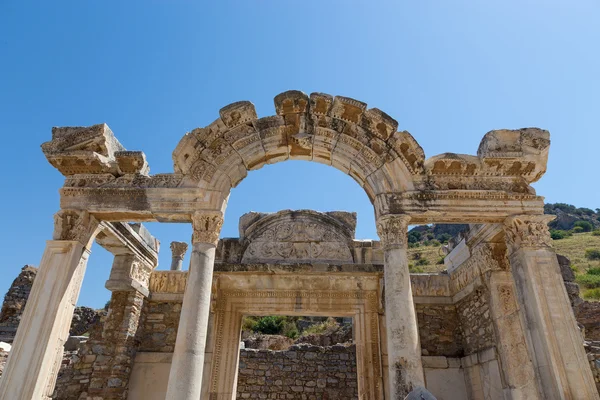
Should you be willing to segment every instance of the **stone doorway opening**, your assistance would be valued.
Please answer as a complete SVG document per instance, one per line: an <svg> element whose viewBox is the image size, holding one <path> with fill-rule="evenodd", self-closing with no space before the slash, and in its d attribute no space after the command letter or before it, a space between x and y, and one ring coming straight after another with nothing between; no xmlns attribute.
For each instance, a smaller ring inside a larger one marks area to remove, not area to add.
<svg viewBox="0 0 600 400"><path fill-rule="evenodd" d="M242 321L236 394L236 399L257 399L261 398L274 399L358 399L357 360L352 317L294 316L268 315L270 316L244 316Z"/></svg>

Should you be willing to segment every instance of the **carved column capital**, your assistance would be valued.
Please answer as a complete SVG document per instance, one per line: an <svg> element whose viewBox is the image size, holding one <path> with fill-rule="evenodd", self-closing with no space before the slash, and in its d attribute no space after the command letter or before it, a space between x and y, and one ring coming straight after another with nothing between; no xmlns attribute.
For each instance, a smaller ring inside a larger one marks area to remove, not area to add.
<svg viewBox="0 0 600 400"><path fill-rule="evenodd" d="M170 248L172 252L172 257L174 258L183 259L188 248L188 244L184 242L178 242L174 241L170 243Z"/></svg>
<svg viewBox="0 0 600 400"><path fill-rule="evenodd" d="M504 228L506 236L506 243L509 250L509 254L521 248L528 248L551 247L552 242L547 224L556 217L552 215L519 215L508 217L504 223Z"/></svg>
<svg viewBox="0 0 600 400"><path fill-rule="evenodd" d="M390 214L379 217L377 221L377 231L384 249L401 248L407 248L407 230L411 217L404 214Z"/></svg>
<svg viewBox="0 0 600 400"><path fill-rule="evenodd" d="M203 243L217 245L223 221L223 214L219 212L209 212L202 211L192 214L192 226L193 228L192 243Z"/></svg>
<svg viewBox="0 0 600 400"><path fill-rule="evenodd" d="M70 210L61 210L54 215L54 226L53 239L55 240L78 241L85 246L89 244L99 226L99 221L86 211Z"/></svg>

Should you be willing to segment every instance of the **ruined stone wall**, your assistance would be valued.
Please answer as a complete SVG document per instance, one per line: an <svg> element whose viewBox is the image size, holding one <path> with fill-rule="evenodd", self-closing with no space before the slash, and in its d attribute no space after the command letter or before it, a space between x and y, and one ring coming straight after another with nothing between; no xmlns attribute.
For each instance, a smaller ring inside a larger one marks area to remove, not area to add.
<svg viewBox="0 0 600 400"><path fill-rule="evenodd" d="M422 355L429 356L459 357L463 355L463 340L461 328L456 306L452 305L422 304L415 304L416 308L420 339L422 350Z"/></svg>
<svg viewBox="0 0 600 400"><path fill-rule="evenodd" d="M37 268L30 265L26 265L22 269L20 273L14 281L5 296L0 313L0 341L12 343L33 284L35 278L37 274Z"/></svg>
<svg viewBox="0 0 600 400"><path fill-rule="evenodd" d="M495 344L495 336L490 314L486 290L482 287L475 289L475 290L457 303L457 310L462 329L464 344L464 354L469 355L487 349Z"/></svg>
<svg viewBox="0 0 600 400"><path fill-rule="evenodd" d="M143 309L144 321L143 328L140 335L140 343L138 351L145 352L173 352L176 340L182 303L176 302L166 302L146 301Z"/></svg>
<svg viewBox="0 0 600 400"><path fill-rule="evenodd" d="M321 347L309 345L295 345L284 351L280 351L245 349L240 351L240 364L238 378L237 399L284 399L293 400L342 399L347 400L358 399L356 364L356 351L354 345L348 346L337 345L326 347Z"/></svg>

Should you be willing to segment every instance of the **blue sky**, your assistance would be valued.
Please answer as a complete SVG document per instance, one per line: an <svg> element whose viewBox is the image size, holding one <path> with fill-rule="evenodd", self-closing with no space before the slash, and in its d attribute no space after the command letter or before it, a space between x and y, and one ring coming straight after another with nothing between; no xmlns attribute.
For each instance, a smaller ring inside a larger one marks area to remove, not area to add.
<svg viewBox="0 0 600 400"><path fill-rule="evenodd" d="M274 115L273 96L285 90L317 91L352 97L386 111L417 139L428 157L445 152L475 154L483 134L492 129L536 126L550 130L552 142L547 175L534 186L550 202L565 202L592 208L600 207L598 176L600 109L600 3L596 1L393 1L223 1L215 2L167 1L109 1L37 2L0 0L0 125L4 146L0 166L4 174L3 227L0 231L0 294L5 292L24 264L39 264L46 240L51 239L62 176L46 162L39 145L51 137L51 126L76 126L107 122L126 149L145 151L153 173L172 172L171 152L185 132L215 120L221 107L237 100L252 100L260 116ZM358 238L376 238L372 207L362 189L349 177L331 167L305 162L284 162L253 172L232 192L222 236L237 236L237 218L247 211L275 211L288 208L358 211ZM100 307L109 299L109 292L103 288L111 267L112 257L96 245L90 260L79 304ZM159 268L169 268L171 240L190 241L190 226L152 223L147 227L163 242Z"/></svg>

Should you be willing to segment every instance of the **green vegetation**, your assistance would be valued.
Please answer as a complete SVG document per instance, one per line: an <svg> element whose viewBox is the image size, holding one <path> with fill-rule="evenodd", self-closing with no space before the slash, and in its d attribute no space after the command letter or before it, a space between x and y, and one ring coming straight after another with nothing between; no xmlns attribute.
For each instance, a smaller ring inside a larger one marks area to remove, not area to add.
<svg viewBox="0 0 600 400"><path fill-rule="evenodd" d="M590 222L586 221L576 221L574 224L574 229L577 228L582 228L580 229L584 232L590 232L592 231L594 227L593 226Z"/></svg>
<svg viewBox="0 0 600 400"><path fill-rule="evenodd" d="M321 334L329 330L337 327L338 325L334 318L329 317L327 320L321 323L312 325L307 328L302 332L302 336L313 334Z"/></svg>
<svg viewBox="0 0 600 400"><path fill-rule="evenodd" d="M586 249L585 252L585 257L589 260L600 260L600 250L596 249Z"/></svg>
<svg viewBox="0 0 600 400"><path fill-rule="evenodd" d="M584 299L591 300L600 300L600 288L595 288L591 289L586 289L582 291L582 295Z"/></svg>
<svg viewBox="0 0 600 400"><path fill-rule="evenodd" d="M581 274L576 276L576 282L586 288L600 288L600 275L593 275L589 274L585 273L587 274Z"/></svg>

